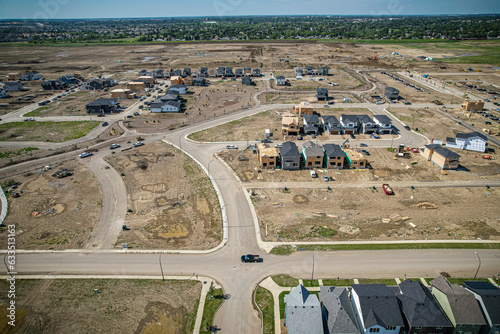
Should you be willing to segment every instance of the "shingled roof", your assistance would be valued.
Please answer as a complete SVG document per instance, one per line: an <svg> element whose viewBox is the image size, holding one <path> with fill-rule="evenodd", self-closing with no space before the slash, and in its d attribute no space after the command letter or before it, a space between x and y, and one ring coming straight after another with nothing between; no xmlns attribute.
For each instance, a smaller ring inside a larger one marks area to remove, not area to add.
<svg viewBox="0 0 500 334"><path fill-rule="evenodd" d="M359 333L355 314L349 299L347 288L341 287L321 286L319 296L322 304L322 308L329 334L336 334Z"/></svg>

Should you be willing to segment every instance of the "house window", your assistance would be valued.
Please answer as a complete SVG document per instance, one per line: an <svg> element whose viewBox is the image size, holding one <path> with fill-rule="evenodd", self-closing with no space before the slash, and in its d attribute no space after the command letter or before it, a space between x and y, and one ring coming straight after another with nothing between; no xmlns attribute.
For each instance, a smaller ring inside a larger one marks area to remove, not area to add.
<svg viewBox="0 0 500 334"><path fill-rule="evenodd" d="M418 329L422 329L422 326L416 326L413 328Z"/></svg>
<svg viewBox="0 0 500 334"><path fill-rule="evenodd" d="M321 161L315 161L315 165L321 165Z"/></svg>
<svg viewBox="0 0 500 334"><path fill-rule="evenodd" d="M312 162L308 162L308 166L312 166Z"/></svg>
<svg viewBox="0 0 500 334"><path fill-rule="evenodd" d="M380 332L380 328L370 328L369 332L372 333L376 333Z"/></svg>
<svg viewBox="0 0 500 334"><path fill-rule="evenodd" d="M269 162L269 166L274 166L274 162Z"/></svg>
<svg viewBox="0 0 500 334"><path fill-rule="evenodd" d="M297 167L299 165L296 163L292 163L293 168L294 167Z"/></svg>
<svg viewBox="0 0 500 334"><path fill-rule="evenodd" d="M396 327L394 326L388 326L387 325L386 330L388 330L392 331L396 329Z"/></svg>
<svg viewBox="0 0 500 334"><path fill-rule="evenodd" d="M444 327L436 327L437 330L440 330Z"/></svg>
<svg viewBox="0 0 500 334"><path fill-rule="evenodd" d="M267 165L267 163L263 163L263 167L266 167Z"/></svg>

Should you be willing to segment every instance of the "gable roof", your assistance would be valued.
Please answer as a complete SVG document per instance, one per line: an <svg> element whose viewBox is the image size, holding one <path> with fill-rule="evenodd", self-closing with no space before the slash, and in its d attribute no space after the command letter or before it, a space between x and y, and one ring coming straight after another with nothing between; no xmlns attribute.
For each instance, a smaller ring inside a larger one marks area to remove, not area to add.
<svg viewBox="0 0 500 334"><path fill-rule="evenodd" d="M364 327L367 328L377 325L384 327L393 326L404 326L403 320L397 299L393 292L384 284L353 284L352 288L358 296L363 320Z"/></svg>
<svg viewBox="0 0 500 334"><path fill-rule="evenodd" d="M344 122L349 122L357 124L358 122L359 121L357 116L356 115L352 115L342 114L340 116L341 121Z"/></svg>
<svg viewBox="0 0 500 334"><path fill-rule="evenodd" d="M317 91L317 95L328 95L328 90L325 88L318 88Z"/></svg>
<svg viewBox="0 0 500 334"><path fill-rule="evenodd" d="M322 146L327 157L345 157L345 153L344 152L339 145L335 144L326 144Z"/></svg>
<svg viewBox="0 0 500 334"><path fill-rule="evenodd" d="M300 153L298 149L296 144L292 142L288 141L282 144L283 147L280 148L280 156L285 157L300 157Z"/></svg>
<svg viewBox="0 0 500 334"><path fill-rule="evenodd" d="M457 324L473 324L482 325L486 324L478 304L473 294L469 292L462 287L456 284L450 284L446 278L442 276L440 276L430 282L431 286L446 295L449 304L454 317Z"/></svg>
<svg viewBox="0 0 500 334"><path fill-rule="evenodd" d="M496 287L489 282L477 281L467 281L462 285L468 290L472 291L480 296L483 304L483 309L489 318L492 324L500 324L500 288Z"/></svg>
<svg viewBox="0 0 500 334"><path fill-rule="evenodd" d="M391 124L392 122L392 120L386 115L374 115L373 119L379 122L379 123L386 124Z"/></svg>
<svg viewBox="0 0 500 334"><path fill-rule="evenodd" d="M367 115L358 115L354 117L357 117L359 122L364 123L374 123L374 120L370 117Z"/></svg>
<svg viewBox="0 0 500 334"><path fill-rule="evenodd" d="M479 137L481 139L485 141L487 141L487 137L484 135L476 131L475 132L467 133L458 133L456 134L456 138L465 139L470 139L475 137Z"/></svg>
<svg viewBox="0 0 500 334"><path fill-rule="evenodd" d="M452 325L442 311L438 303L431 293L429 289L424 286L418 280L412 281L408 279L398 285L401 293L396 295L401 303L401 309L411 327L419 326L426 327L452 327Z"/></svg>
<svg viewBox="0 0 500 334"><path fill-rule="evenodd" d="M434 148L435 153L436 153L446 158L450 158L457 157L457 158L461 157L460 155L446 148L439 145L438 147Z"/></svg>
<svg viewBox="0 0 500 334"><path fill-rule="evenodd" d="M118 103L118 100L113 98L100 98L87 104L86 106L97 106L110 105L114 105Z"/></svg>
<svg viewBox="0 0 500 334"><path fill-rule="evenodd" d="M285 80L285 77L281 75L275 77L277 78L275 79L280 80Z"/></svg>
<svg viewBox="0 0 500 334"><path fill-rule="evenodd" d="M324 124L328 124L339 123L338 119L333 115L324 115L326 116L322 116L322 120Z"/></svg>
<svg viewBox="0 0 500 334"><path fill-rule="evenodd" d="M359 333L356 320L355 314L349 299L347 290L344 286L343 288L326 286L321 286L319 296L323 308L326 312L326 325L330 334L339 333Z"/></svg>
<svg viewBox="0 0 500 334"><path fill-rule="evenodd" d="M284 297L286 308L287 330L288 334L297 334L301 333L316 334L323 334L323 327L320 304L316 295L310 294L308 290L301 285L299 285L293 289Z"/></svg>
<svg viewBox="0 0 500 334"><path fill-rule="evenodd" d="M319 118L318 116L313 114L313 115L306 114L305 116L304 114L304 119L306 123L319 123Z"/></svg>
<svg viewBox="0 0 500 334"><path fill-rule="evenodd" d="M316 144L311 141L307 141L302 145L304 153L307 156L323 156L324 154L323 148L320 146Z"/></svg>

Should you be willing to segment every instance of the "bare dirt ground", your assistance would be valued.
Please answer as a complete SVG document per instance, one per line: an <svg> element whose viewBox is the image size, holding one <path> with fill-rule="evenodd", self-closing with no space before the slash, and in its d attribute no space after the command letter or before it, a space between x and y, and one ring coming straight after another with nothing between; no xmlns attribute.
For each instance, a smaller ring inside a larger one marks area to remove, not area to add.
<svg viewBox="0 0 500 334"><path fill-rule="evenodd" d="M102 199L101 189L94 175L76 160L72 160L65 163L44 173L32 173L1 180L2 184L9 180L13 180L22 184L15 190L19 194L22 190L21 196L17 198L8 197L9 205L9 213L5 221L5 225L16 224L16 247L23 249L70 249L81 248L92 232L100 214ZM71 171L74 175L59 179L52 177L51 174L62 167ZM2 249L6 247L7 238L2 236L0 243ZM6 228L0 228L0 234L7 235Z"/></svg>
<svg viewBox="0 0 500 334"><path fill-rule="evenodd" d="M141 116L127 121L127 127L145 133L166 131L190 124L193 124L254 106L255 102L253 96L265 87L263 82L257 81L256 86L246 86L241 84L241 81L226 81L222 82L214 81L208 87L189 87L190 94L181 96L186 100L186 113L151 113L147 110L141 110Z"/></svg>
<svg viewBox="0 0 500 334"><path fill-rule="evenodd" d="M409 188L395 189L395 196L386 196L380 188L376 191L367 188L334 188L332 192L324 190L292 189L289 193L276 189L258 189L254 201L264 239L270 241L323 241L346 240L404 240L443 239L500 239L500 220L495 209L499 194L496 190L487 192L479 188L424 188L413 190ZM424 209L426 202L436 207L436 209Z"/></svg>
<svg viewBox="0 0 500 334"><path fill-rule="evenodd" d="M176 149L162 142L156 142L142 147L133 151L121 152L106 158L117 171L124 174L124 178L127 188L130 212L126 216L126 224L131 230L121 232L115 247L121 247L121 243L128 243L129 247L140 249L209 249L216 246L222 240L222 220L218 200L207 176L196 163Z"/></svg>
<svg viewBox="0 0 500 334"><path fill-rule="evenodd" d="M111 94L108 92L92 90L79 90L56 101L54 101L47 105L39 108L25 116L37 117L58 116L85 116L89 115L86 110L85 105L99 98L110 98ZM121 106L129 106L136 102L136 99L120 99L119 102ZM122 87L116 86L112 88L124 88Z"/></svg>
<svg viewBox="0 0 500 334"><path fill-rule="evenodd" d="M273 134L273 139L279 139L281 136L281 118L276 111L269 110L255 115L232 121L228 123L191 134L188 138L198 141L209 142L243 141L247 140L251 141L258 140L265 138L265 129L270 129Z"/></svg>
<svg viewBox="0 0 500 334"><path fill-rule="evenodd" d="M5 321L0 322L0 332L5 333L127 333L155 333L178 334L190 333L195 318L202 284L197 281L124 280L106 280L62 279L60 280L16 280L16 326L12 327ZM7 293L0 296L0 317L7 319L6 305L8 304ZM3 291L8 291L8 282L4 280L0 283ZM100 293L95 293L93 289L98 289Z"/></svg>

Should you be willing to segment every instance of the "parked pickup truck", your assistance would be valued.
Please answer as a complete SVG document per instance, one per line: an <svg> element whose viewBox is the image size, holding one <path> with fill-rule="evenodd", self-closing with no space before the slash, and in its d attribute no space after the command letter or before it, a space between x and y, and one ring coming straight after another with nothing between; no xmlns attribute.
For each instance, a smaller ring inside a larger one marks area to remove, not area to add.
<svg viewBox="0 0 500 334"><path fill-rule="evenodd" d="M392 189L389 185L390 184L383 184L382 186L383 190L386 195L393 195L394 193Z"/></svg>
<svg viewBox="0 0 500 334"><path fill-rule="evenodd" d="M241 257L241 261L244 262L248 263L251 262L263 262L263 259L258 255L246 254L248 255L242 255Z"/></svg>

